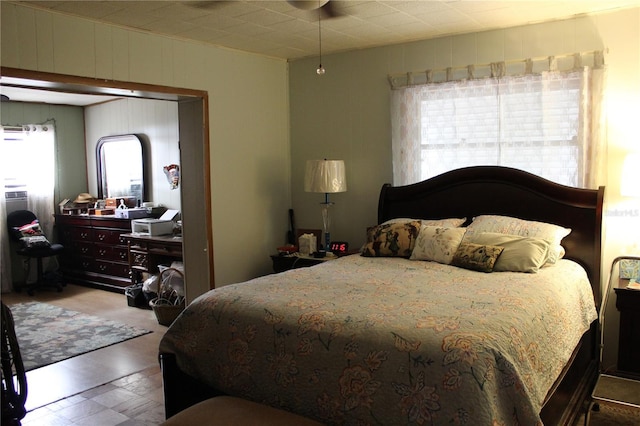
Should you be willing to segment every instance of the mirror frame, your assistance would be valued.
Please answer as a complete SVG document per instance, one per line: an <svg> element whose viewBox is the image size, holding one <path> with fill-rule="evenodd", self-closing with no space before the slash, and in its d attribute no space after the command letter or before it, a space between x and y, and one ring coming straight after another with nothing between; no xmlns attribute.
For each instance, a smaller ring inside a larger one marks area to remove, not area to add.
<svg viewBox="0 0 640 426"><path fill-rule="evenodd" d="M147 189L148 185L146 184L147 178L146 155L145 145L141 137L135 134L126 134L124 135L106 136L99 139L96 146L96 160L97 176L98 198L103 199L107 198L106 189L106 183L107 179L106 172L103 162L103 146L111 142L121 142L126 140L130 140L133 143L137 142L140 146L141 154L140 160L142 173L141 188L141 194L142 198L139 202L143 202L148 198Z"/></svg>

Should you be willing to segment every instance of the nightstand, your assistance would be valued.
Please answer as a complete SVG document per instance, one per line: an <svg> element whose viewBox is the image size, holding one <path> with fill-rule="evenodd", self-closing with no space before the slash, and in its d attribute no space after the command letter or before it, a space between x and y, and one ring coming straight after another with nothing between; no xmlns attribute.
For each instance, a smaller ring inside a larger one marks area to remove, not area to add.
<svg viewBox="0 0 640 426"><path fill-rule="evenodd" d="M617 368L620 375L640 377L640 290L631 289L625 288L629 283L629 279L619 279L618 286L613 288L616 294L616 307L620 313L618 349L618 363Z"/></svg>
<svg viewBox="0 0 640 426"><path fill-rule="evenodd" d="M616 268L621 260L629 260L640 261L640 257L630 256L616 257L612 263L608 283L603 295L599 317L600 347L600 363L598 379L592 392L589 407L585 416L585 425L589 424L591 410L597 410L599 404L603 404L636 409L640 409L640 384L637 364L640 359L640 290L627 289L628 279L618 279L616 287L612 285L615 281ZM613 286L617 298L616 306L620 313L618 371L618 375L603 374L602 367L602 353L604 346L604 315L607 304L607 298Z"/></svg>

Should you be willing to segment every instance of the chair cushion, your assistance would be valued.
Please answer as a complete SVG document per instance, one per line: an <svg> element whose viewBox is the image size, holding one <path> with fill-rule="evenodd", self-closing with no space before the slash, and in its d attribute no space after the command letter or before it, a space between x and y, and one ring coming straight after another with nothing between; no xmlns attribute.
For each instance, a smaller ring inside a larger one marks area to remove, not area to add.
<svg viewBox="0 0 640 426"><path fill-rule="evenodd" d="M54 243L47 247L22 248L16 251L19 255L36 258L43 257L48 257L57 255L63 251L64 247L60 244Z"/></svg>

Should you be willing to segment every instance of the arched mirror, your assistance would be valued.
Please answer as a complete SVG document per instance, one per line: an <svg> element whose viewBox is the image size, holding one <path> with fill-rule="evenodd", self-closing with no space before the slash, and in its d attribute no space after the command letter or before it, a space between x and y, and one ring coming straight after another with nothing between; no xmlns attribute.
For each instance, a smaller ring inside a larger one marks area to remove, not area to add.
<svg viewBox="0 0 640 426"><path fill-rule="evenodd" d="M102 199L128 196L133 197L139 202L143 202L145 198L145 191L144 178L145 174L144 165L144 146L142 141L137 135L129 135L111 136L100 138L97 144L98 198Z"/></svg>

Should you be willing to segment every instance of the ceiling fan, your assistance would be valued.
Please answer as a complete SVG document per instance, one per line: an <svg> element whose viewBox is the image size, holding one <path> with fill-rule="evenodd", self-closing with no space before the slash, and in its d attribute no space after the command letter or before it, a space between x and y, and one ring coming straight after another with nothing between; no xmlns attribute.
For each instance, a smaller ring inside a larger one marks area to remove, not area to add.
<svg viewBox="0 0 640 426"><path fill-rule="evenodd" d="M294 7L303 10L319 10L323 15L323 19L338 17L342 14L336 9L338 9L335 5L335 3L330 0L287 0L288 3Z"/></svg>
<svg viewBox="0 0 640 426"><path fill-rule="evenodd" d="M327 0L286 0L287 3L298 9L308 11L313 11L317 10L322 14L321 18L325 19L338 17L342 15L335 4L335 1ZM204 9L210 9L224 6L233 2L234 1L214 0L204 0L202 1L190 1L186 2L187 5L192 7Z"/></svg>

